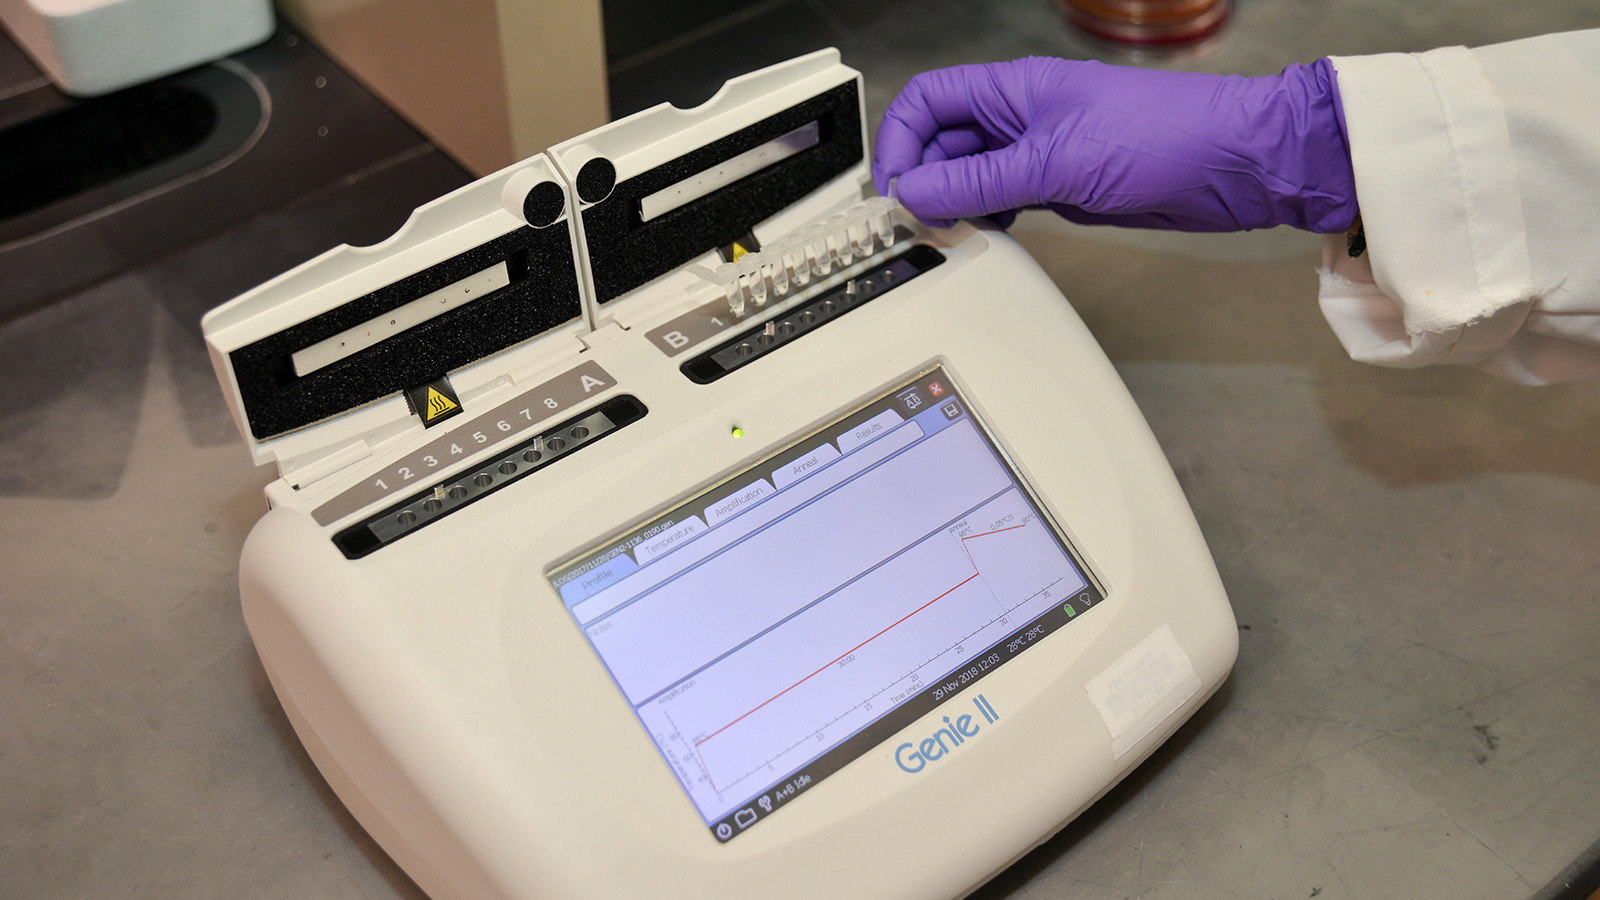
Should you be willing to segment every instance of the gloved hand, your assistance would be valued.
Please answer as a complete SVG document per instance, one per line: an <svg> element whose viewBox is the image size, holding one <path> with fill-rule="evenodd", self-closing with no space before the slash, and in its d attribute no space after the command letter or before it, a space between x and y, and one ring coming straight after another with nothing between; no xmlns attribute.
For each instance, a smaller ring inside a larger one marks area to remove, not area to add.
<svg viewBox="0 0 1600 900"><path fill-rule="evenodd" d="M1248 77L1160 71L1036 57L1016 61L942 69L915 76L887 110L877 138L873 175L881 194L898 175L898 199L929 225L947 226L954 218L990 214L1008 226L1017 209L1045 206L1076 222L1200 231L1229 231L1286 224L1328 234L1348 229L1357 212L1353 175L1332 64L1324 58L1311 65L1292 65L1276 76Z"/></svg>

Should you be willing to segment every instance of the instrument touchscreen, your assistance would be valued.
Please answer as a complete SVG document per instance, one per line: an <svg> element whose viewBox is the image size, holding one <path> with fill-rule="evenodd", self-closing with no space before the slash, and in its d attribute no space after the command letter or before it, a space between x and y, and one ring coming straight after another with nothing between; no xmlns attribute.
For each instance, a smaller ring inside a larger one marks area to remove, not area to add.
<svg viewBox="0 0 1600 900"><path fill-rule="evenodd" d="M548 574L552 584L718 841L728 841L1100 601L1103 594L943 369L936 367L857 408L727 480ZM897 747L894 760L908 772L931 766L999 715L980 698L928 741Z"/></svg>

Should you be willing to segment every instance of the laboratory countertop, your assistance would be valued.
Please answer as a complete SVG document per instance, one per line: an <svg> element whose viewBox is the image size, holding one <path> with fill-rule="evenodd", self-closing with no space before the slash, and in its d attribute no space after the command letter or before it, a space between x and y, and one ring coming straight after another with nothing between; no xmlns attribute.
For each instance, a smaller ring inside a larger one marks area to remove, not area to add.
<svg viewBox="0 0 1600 900"><path fill-rule="evenodd" d="M1282 230L1242 235L1177 235L1085 229L1030 212L1013 228L1088 323L1134 395L1186 491L1236 611L1241 649L1231 679L1167 744L1089 811L973 895L982 898L1522 898L1534 895L1600 836L1600 386L1518 387L1466 369L1388 371L1348 361L1315 306L1317 239ZM0 319L0 898L423 897L344 809L300 746L269 685L239 612L239 548L262 511L267 471L254 469L228 415L200 340L198 315L236 290L354 232L371 241L397 227L407 210L462 178L446 161L398 131L392 143L301 195L115 275ZM1283 18L1296 5L1240 2L1240 10Z"/></svg>

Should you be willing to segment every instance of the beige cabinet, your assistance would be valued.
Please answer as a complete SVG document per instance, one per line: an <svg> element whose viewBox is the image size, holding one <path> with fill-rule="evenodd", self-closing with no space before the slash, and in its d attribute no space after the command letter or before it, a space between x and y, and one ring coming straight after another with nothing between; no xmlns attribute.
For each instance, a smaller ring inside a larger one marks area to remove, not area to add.
<svg viewBox="0 0 1600 900"><path fill-rule="evenodd" d="M478 176L485 174L608 121L606 65L600 0L278 0L281 13L387 103Z"/></svg>

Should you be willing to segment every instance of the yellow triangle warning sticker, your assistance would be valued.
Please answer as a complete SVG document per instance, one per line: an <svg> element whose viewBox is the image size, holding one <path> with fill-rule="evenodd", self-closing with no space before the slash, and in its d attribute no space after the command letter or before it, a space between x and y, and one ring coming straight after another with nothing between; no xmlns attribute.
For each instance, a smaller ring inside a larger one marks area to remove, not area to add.
<svg viewBox="0 0 1600 900"><path fill-rule="evenodd" d="M719 246L718 251L723 260L730 263L736 262L744 256L760 250L761 246L759 239L751 232L744 232L733 240Z"/></svg>
<svg viewBox="0 0 1600 900"><path fill-rule="evenodd" d="M433 387L429 385L427 394L425 422L430 422L459 408L457 403Z"/></svg>
<svg viewBox="0 0 1600 900"><path fill-rule="evenodd" d="M411 410L421 419L425 427L432 427L462 412L463 408L447 377L442 377L406 389L405 394Z"/></svg>

